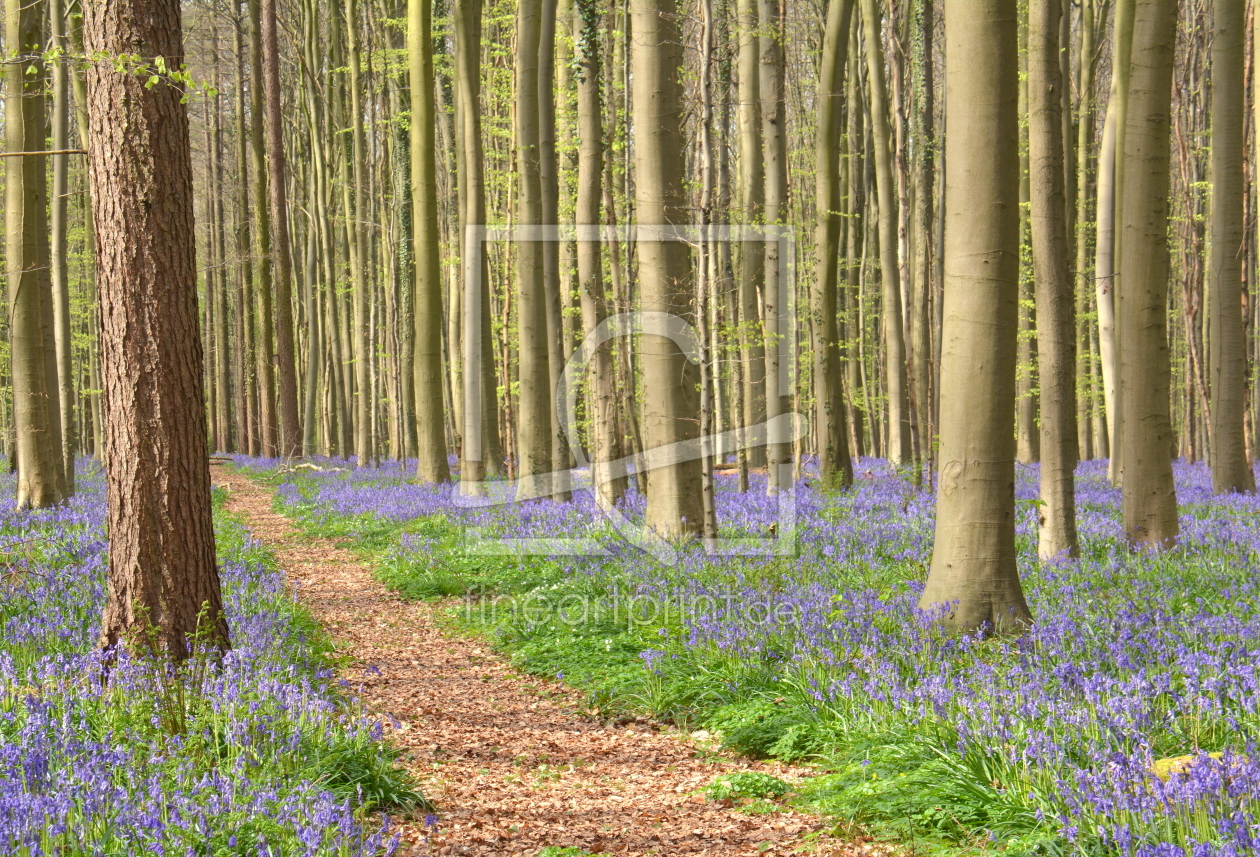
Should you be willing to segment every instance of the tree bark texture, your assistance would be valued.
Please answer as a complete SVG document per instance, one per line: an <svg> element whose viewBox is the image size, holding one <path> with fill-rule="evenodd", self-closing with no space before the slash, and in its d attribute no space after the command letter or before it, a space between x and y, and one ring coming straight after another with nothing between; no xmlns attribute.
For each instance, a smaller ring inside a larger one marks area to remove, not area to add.
<svg viewBox="0 0 1260 857"><path fill-rule="evenodd" d="M14 402L14 456L18 480L16 501L18 508L44 508L61 502L67 496L60 417L49 238L47 164L44 157L5 158L6 182L5 216L7 277L9 285L11 366ZM42 72L44 62L36 57L6 64L5 141L9 152L45 151L45 100L42 74L26 75L28 65ZM5 41L10 53L41 52L44 40L42 7L22 0L5 0Z"/></svg>
<svg viewBox="0 0 1260 857"><path fill-rule="evenodd" d="M815 141L817 223L815 229L815 282L813 290L815 424L818 440L821 479L826 485L846 488L852 480L844 396L839 323L840 261L844 187L841 183L840 160L843 126L844 73L847 66L853 6L853 0L832 0L828 10L822 57L818 99L818 119Z"/></svg>
<svg viewBox="0 0 1260 857"><path fill-rule="evenodd" d="M1062 0L1042 0L1030 6L1029 45L1029 148L1031 215L1040 389L1040 464L1039 555L1043 558L1079 555L1076 527L1074 477L1078 451L1076 397L1075 304L1066 214L1064 156L1061 91L1066 83L1062 76L1059 39Z"/></svg>
<svg viewBox="0 0 1260 857"><path fill-rule="evenodd" d="M1244 72L1245 0L1214 0L1213 9L1211 120L1212 137L1211 164L1212 177L1209 266L1210 359L1211 381L1211 462L1214 492L1255 492L1254 474L1246 452L1244 420L1247 367L1242 295L1244 219L1243 180L1245 99Z"/></svg>
<svg viewBox="0 0 1260 857"><path fill-rule="evenodd" d="M1031 620L1016 566L1014 475L1015 358L1018 320L1019 272L1017 33L1015 0L946 0L945 15L946 65L945 267L941 373L940 460L934 545L930 572L919 606L942 611L942 623L957 631L1016 630Z"/></svg>
<svg viewBox="0 0 1260 857"><path fill-rule="evenodd" d="M1173 435L1170 408L1171 367L1167 334L1167 306L1169 277L1168 222L1170 174L1170 112L1177 0L1137 0L1133 24L1131 84L1123 151L1124 171L1120 249L1118 318L1121 446L1122 517L1126 537L1133 545L1170 547L1176 542L1179 526L1172 469Z"/></svg>
<svg viewBox="0 0 1260 857"><path fill-rule="evenodd" d="M109 537L108 599L103 618L102 646L123 642L153 647L179 660L189 655L188 639L200 633L208 644L226 648L229 630L223 614L212 524L201 342L198 325L192 171L188 121L182 87L166 80L146 88L146 76L115 70L109 59L91 63L87 69L89 178L94 208L101 315ZM103 0L85 5L85 36L88 55L134 53L147 58L164 58L168 69L182 68L183 54L179 0Z"/></svg>
<svg viewBox="0 0 1260 857"><path fill-rule="evenodd" d="M675 0L631 0L634 131L637 211L640 227L683 225L691 221L684 184L681 84L682 47ZM661 336L649 335L642 337L643 404L645 448L649 450L698 438L698 370L672 341ZM662 538L699 534L703 525L700 462L694 459L652 468L648 473L646 528ZM689 246L679 241L653 241L642 235L637 243L643 312L668 313L689 323L694 322L691 260Z"/></svg>

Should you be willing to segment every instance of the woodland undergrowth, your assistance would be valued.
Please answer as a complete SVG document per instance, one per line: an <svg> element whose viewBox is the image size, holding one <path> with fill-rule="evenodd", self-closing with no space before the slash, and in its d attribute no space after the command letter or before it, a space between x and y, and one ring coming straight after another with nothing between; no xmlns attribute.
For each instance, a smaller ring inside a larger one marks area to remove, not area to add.
<svg viewBox="0 0 1260 857"><path fill-rule="evenodd" d="M1176 470L1182 511L1183 547L1164 555L1130 553L1119 538L1118 492L1105 481L1105 462L1084 464L1078 474L1082 559L1039 563L1035 550L1036 469L1022 468L1017 486L1021 571L1037 624L1022 638L949 637L915 608L931 544L932 497L877 461L863 461L855 489L838 494L797 486L795 546L789 556L718 557L684 549L675 565L663 564L619 541L585 496L570 504L540 502L479 509L454 500L449 487L417 487L397 464L357 470L329 461L324 471L275 472L273 461L242 462L277 482L277 505L316 537L348 537L376 564L378 577L409 598L443 599L458 628L487 636L523 670L557 677L586 692L589 714L613 720L640 716L670 722L737 753L814 763L818 774L787 792L746 798L789 802L834 818L837 830L875 834L927 852L990 851L1013 854L1173 855L1255 853L1260 804L1260 585L1260 502L1252 497L1214 498L1206 468L1181 463ZM741 495L719 478L718 507L724 535L750 537L772 534L777 507L759 491ZM497 556L484 553L495 538L594 537L606 548L601 556ZM642 511L632 495L626 514Z"/></svg>

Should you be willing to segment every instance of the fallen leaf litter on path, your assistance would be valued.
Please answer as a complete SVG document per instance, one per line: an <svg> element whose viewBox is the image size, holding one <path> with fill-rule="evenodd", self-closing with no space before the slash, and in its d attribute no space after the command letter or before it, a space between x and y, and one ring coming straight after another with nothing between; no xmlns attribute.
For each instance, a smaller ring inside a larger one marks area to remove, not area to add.
<svg viewBox="0 0 1260 857"><path fill-rule="evenodd" d="M426 831L423 818L401 822L402 855L533 855L546 846L573 846L608 855L692 855L710 857L801 854L840 855L888 854L886 845L843 843L824 838L811 846L803 836L824 826L818 818L790 810L763 815L744 814L696 794L719 773L758 769L792 781L807 772L779 764L727 758L699 750L687 736L637 722L617 727L580 714L580 693L553 681L520 676L476 639L448 634L435 619L435 605L404 600L377 581L354 553L334 541L305 538L285 517L272 511L272 491L216 464L216 482L228 486L228 509L245 519L254 536L270 547L304 602L355 665L342 672L371 711L383 717L389 739L404 752L401 760L440 809L438 832Z"/></svg>

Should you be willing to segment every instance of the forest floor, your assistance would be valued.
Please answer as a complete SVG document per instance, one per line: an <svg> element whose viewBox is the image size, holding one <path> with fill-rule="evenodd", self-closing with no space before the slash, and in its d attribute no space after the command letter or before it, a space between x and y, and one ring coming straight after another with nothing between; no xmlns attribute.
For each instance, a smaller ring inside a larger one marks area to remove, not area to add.
<svg viewBox="0 0 1260 857"><path fill-rule="evenodd" d="M349 661L342 674L372 711L383 717L390 740L402 751L401 760L440 809L436 833L422 816L401 822L402 855L533 855L546 848L615 855L853 855L888 853L888 845L840 843L823 832L829 825L819 818L788 809L762 814L741 813L727 801L709 801L701 791L719 774L758 770L793 782L810 772L784 765L732 758L712 750L690 736L643 720L617 726L582 713L580 693L558 683L519 675L478 640L444 628L436 604L404 600L379 582L356 554L335 542L307 537L273 508L273 490L216 463L213 481L228 488L228 510L243 517L254 536L269 546L304 601Z"/></svg>

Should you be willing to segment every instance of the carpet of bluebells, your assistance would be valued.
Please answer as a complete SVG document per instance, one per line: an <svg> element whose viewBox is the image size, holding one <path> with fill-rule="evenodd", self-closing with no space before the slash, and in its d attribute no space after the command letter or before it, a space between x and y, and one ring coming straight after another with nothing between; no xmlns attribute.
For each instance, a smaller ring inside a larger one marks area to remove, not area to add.
<svg viewBox="0 0 1260 857"><path fill-rule="evenodd" d="M15 512L10 504L0 504L0 853L19 855L314 855L379 855L392 847L381 821L371 818L336 762L353 755L369 767L389 764L389 753L375 740L373 726L340 697L321 658L315 625L295 605L281 575L242 527L217 511L217 532L233 649L219 665L202 658L179 675L150 661L118 657L103 682L103 656L97 649L106 573L104 484L99 469L84 459L79 466L78 495L60 509ZM13 477L0 475L0 495L14 496Z"/></svg>
<svg viewBox="0 0 1260 857"><path fill-rule="evenodd" d="M637 709L715 732L737 751L818 762L819 775L799 788L798 801L869 830L936 848L989 846L1011 854L1236 855L1260 853L1260 501L1252 496L1212 497L1210 474L1203 465L1176 465L1183 537L1177 551L1134 555L1121 543L1118 491L1107 482L1105 462L1086 462L1077 473L1082 559L1041 564L1035 552L1036 468L1020 468L1017 489L1021 574L1037 623L1023 638L948 637L915 608L931 553L933 497L875 460L862 461L852 491L829 494L803 483L796 488L796 555L718 557L691 550L670 566L618 540L586 494L569 504L543 502L471 508L447 487L416 486L398 463L357 470L338 462L278 477L277 503L316 532L357 536L379 559L381 577L416 598L463 594L463 619L490 633L527 669L561 676L588 691L595 711ZM717 505L724 536L764 537L774 531L779 505L759 489L740 495L731 478L719 477ZM603 556L487 556L484 542L489 538L591 538L604 542ZM241 466L273 470L277 462L241 460ZM625 514L642 514L641 498L630 497Z"/></svg>

